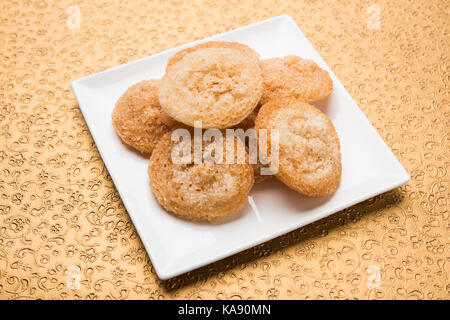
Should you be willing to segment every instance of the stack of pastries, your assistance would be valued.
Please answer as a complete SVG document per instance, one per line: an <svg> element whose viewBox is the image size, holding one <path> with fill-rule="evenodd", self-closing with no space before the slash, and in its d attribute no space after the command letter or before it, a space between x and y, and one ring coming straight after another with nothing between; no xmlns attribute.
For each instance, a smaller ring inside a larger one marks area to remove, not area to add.
<svg viewBox="0 0 450 320"><path fill-rule="evenodd" d="M235 42L207 42L179 51L169 59L164 76L159 80L144 80L130 87L118 100L112 113L112 123L121 140L144 155L150 156L148 171L151 190L159 203L165 210L187 220L214 222L229 216L238 211L244 206L253 185L273 176L263 172L261 168L272 168L271 132L277 130L277 171L273 170L275 177L298 193L309 196L322 196L334 193L339 186L341 175L341 160L339 139L332 122L324 113L309 103L326 98L332 93L333 85L329 73L312 61L293 56L260 60L258 53L246 45ZM174 138L174 131L181 129L193 136L195 132L215 129L224 134L200 141L200 155L212 150L232 158L225 161L195 161L196 152L193 141ZM259 148L263 148L268 160L264 163L251 161L246 151L243 159L237 159L240 150L249 150L249 143L235 135L225 134L228 129L254 130ZM190 155L182 163L173 161L173 155L176 147ZM263 144L259 132L267 133Z"/></svg>

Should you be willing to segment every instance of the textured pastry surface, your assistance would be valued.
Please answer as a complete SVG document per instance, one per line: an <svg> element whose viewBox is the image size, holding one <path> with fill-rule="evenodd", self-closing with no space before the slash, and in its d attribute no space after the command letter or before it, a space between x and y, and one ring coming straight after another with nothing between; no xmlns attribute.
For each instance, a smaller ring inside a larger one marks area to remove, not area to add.
<svg viewBox="0 0 450 320"><path fill-rule="evenodd" d="M328 195L335 192L340 183L341 173L341 162L340 145L337 133L330 119L317 108L307 103L291 98L281 98L272 100L261 107L255 122L255 129L258 134L261 129L267 129L267 146L271 146L271 130L279 130L279 161L277 178L293 189L300 193L311 196L319 196ZM270 158L270 147L268 153Z"/></svg>
<svg viewBox="0 0 450 320"><path fill-rule="evenodd" d="M262 82L261 69L258 60L245 54L238 50L229 48L214 48L199 49L186 55L179 61L167 68L166 72L161 81L158 93L161 105L166 112L175 119L189 126L194 126L196 121L200 121L203 128L225 128L235 125L243 120L255 109L261 97L262 91Z"/></svg>
<svg viewBox="0 0 450 320"><path fill-rule="evenodd" d="M124 142L142 153L151 153L156 144L163 135L177 125L177 122L170 117L160 106L157 93L159 80L142 81L130 87L119 99L116 104L112 114L112 123L117 133Z"/></svg>
<svg viewBox="0 0 450 320"><path fill-rule="evenodd" d="M297 56L288 56L281 58L276 58L266 59L261 61L261 66L263 78L263 91L261 103L264 104L275 98L293 97L303 101L309 102L323 99L329 96L333 88L332 80L327 71L319 67L314 61L301 58Z"/></svg>
<svg viewBox="0 0 450 320"><path fill-rule="evenodd" d="M237 144L242 144L237 137L216 139L212 142L203 142L202 152L208 151L218 157L218 153L212 153L221 150L222 154L221 160L212 158L208 162L204 159L197 163L195 159L193 138L180 141L173 141L171 132L168 132L160 141L151 156L148 171L151 189L159 203L168 211L186 220L213 222L224 218L236 212L244 206L247 201L248 194L254 182L252 168L248 161L248 157L246 153L243 163L238 163L237 151L230 164L226 163L226 148L229 138L234 145L234 151L238 150ZM188 160L184 162L185 156L189 156Z"/></svg>
<svg viewBox="0 0 450 320"><path fill-rule="evenodd" d="M166 69L175 63L179 61L186 55L197 50L205 48L229 48L238 50L244 54L255 59L259 59L259 54L248 46L238 42L213 41L208 42L199 44L195 46L184 49L179 51L170 58L167 64L167 68Z"/></svg>

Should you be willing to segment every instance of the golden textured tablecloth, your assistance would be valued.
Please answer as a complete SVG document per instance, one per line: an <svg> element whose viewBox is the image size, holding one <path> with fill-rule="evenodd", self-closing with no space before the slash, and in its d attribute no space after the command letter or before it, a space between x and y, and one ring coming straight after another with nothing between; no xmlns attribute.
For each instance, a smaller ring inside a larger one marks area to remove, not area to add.
<svg viewBox="0 0 450 320"><path fill-rule="evenodd" d="M449 206L450 132L449 83L449 2L432 0L353 1L349 0L259 1L55 1L3 0L0 6L0 299L64 298L89 299L153 299L202 298L225 299L288 298L433 299L450 297L449 264ZM94 144L69 85L75 79L179 45L284 13L291 15L353 97L413 178L408 184L269 242L169 281L158 279Z"/></svg>

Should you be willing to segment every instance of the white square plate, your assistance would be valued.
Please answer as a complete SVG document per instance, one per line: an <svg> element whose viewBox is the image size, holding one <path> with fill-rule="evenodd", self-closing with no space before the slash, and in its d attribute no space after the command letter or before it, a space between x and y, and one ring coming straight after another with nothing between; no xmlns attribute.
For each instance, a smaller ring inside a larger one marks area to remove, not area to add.
<svg viewBox="0 0 450 320"><path fill-rule="evenodd" d="M108 170L148 253L158 276L162 279L167 279L213 262L274 238L288 232L339 211L345 208L406 183L411 178L369 122L352 98L292 19L286 14L170 50L74 81L71 85L91 133ZM111 120L111 113L116 101L128 87L141 80L162 77L168 58L180 49L209 40L237 41L248 45L260 53L261 58L282 57L290 54L312 59L329 72L333 80L334 88L332 96L316 105L330 117L334 124L341 142L343 172L340 186L334 195L324 198L310 198L297 194L275 179L271 179L255 186L251 192L257 210L248 204L239 212L225 221L214 224L193 223L179 219L165 212L157 203L150 190L147 173L148 159L132 151L124 145L114 131Z"/></svg>

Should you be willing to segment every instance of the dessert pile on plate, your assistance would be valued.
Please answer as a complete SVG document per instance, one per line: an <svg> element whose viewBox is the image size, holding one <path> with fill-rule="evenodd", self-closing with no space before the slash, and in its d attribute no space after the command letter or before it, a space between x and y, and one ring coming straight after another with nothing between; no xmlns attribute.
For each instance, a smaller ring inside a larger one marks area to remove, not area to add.
<svg viewBox="0 0 450 320"><path fill-rule="evenodd" d="M145 155L150 155L148 173L152 192L162 207L181 218L194 221L217 221L233 214L243 207L254 184L274 176L295 191L308 196L322 196L334 193L339 186L341 175L341 160L339 139L332 122L324 113L309 103L329 97L334 86L328 73L312 61L293 56L260 60L258 53L246 45L235 42L207 42L179 51L169 59L164 76L158 80L144 80L130 87L118 100L112 113L113 126L123 142Z"/></svg>

